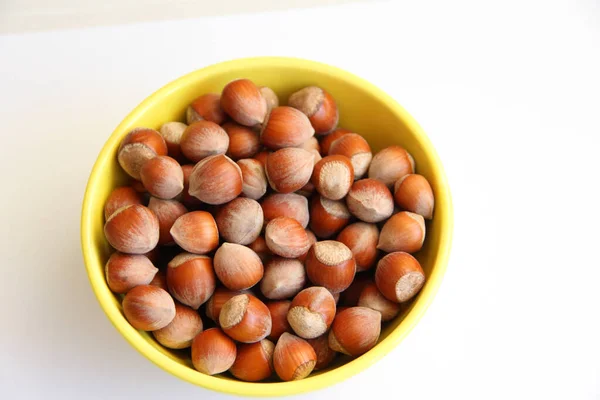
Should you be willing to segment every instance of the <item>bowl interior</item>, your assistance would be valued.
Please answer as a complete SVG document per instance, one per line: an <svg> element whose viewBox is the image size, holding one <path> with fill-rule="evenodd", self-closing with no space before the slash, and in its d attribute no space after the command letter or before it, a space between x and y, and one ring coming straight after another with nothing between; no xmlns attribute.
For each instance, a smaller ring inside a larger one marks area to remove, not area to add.
<svg viewBox="0 0 600 400"><path fill-rule="evenodd" d="M416 123L396 102L383 92L365 81L339 69L310 61L282 58L255 58L222 63L189 74L169 84L152 95L141 104L118 126L101 151L88 182L82 214L82 242L84 257L91 284L104 310L113 324L134 347L153 362L169 372L192 383L215 390L241 395L272 396L300 393L333 384L362 370L390 351L414 326L433 298L441 281L446 266L450 243L452 220L450 197L443 169L432 145ZM185 121L185 111L188 104L199 95L211 92L219 93L225 84L236 78L249 78L258 84L271 87L278 95L283 105L291 93L308 85L322 86L337 100L340 114L340 126L362 134L368 141L374 153L386 146L396 144L405 147L415 158L417 172L425 176L431 184L436 198L434 220L427 222L427 236L423 249L415 255L426 273L427 280L422 292L382 332L378 345L366 354L353 360L341 358L332 368L314 374L300 382L245 383L233 380L226 374L213 377L204 375L194 370L186 352L167 350L155 342L151 334L134 330L123 316L119 298L111 293L104 279L104 266L112 251L103 234L103 209L105 200L114 188L129 181L117 162L116 154L121 139L134 127L142 126L157 129L166 121Z"/></svg>

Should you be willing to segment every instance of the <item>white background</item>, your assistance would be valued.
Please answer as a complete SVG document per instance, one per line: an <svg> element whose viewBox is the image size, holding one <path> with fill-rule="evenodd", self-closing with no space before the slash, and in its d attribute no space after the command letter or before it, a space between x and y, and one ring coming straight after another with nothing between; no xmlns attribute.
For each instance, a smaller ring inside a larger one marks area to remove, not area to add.
<svg viewBox="0 0 600 400"><path fill-rule="evenodd" d="M356 4L329 8L51 32L0 37L0 233L1 277L0 282L0 386L3 398L161 399L168 398L224 399L228 397L184 383L157 368L131 348L106 319L89 288L79 247L79 212L87 178L100 147L125 114L155 89L183 74L218 61L244 56L285 55L314 59L345 68L381 86L407 108L429 134L445 165L454 197L456 226L451 262L438 297L418 326L400 346L375 366L339 385L301 397L313 399L391 397L406 399L596 399L600 397L600 230L600 11L595 0L479 2L481 1L438 1Z"/></svg>

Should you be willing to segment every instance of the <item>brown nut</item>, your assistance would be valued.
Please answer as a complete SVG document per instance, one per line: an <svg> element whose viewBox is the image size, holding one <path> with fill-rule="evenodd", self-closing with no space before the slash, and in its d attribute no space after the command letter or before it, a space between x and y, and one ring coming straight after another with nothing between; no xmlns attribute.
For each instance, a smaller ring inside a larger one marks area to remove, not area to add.
<svg viewBox="0 0 600 400"><path fill-rule="evenodd" d="M157 273L158 269L153 264L145 255L129 255L116 252L112 254L105 266L105 271L107 283L110 289L115 293L126 293L131 289L137 286L150 284Z"/></svg>
<svg viewBox="0 0 600 400"><path fill-rule="evenodd" d="M349 223L351 216L346 205L343 201L339 201L331 200L319 195L314 195L310 204L310 228L317 237L323 239L330 238L341 230Z"/></svg>
<svg viewBox="0 0 600 400"><path fill-rule="evenodd" d="M189 125L182 136L180 143L181 150L188 159L194 162L200 161L207 157L226 153L230 143L229 137L224 129L220 126L213 122L202 120Z"/></svg>
<svg viewBox="0 0 600 400"><path fill-rule="evenodd" d="M182 192L184 184L183 170L176 160L167 156L158 156L147 161L142 167L140 171L140 176L143 184L151 195L163 199L172 199Z"/></svg>
<svg viewBox="0 0 600 400"><path fill-rule="evenodd" d="M299 222L304 229L308 225L310 217L308 205L308 200L303 196L293 193L276 193L268 196L262 201L261 206L263 211L265 224L278 217L285 217L292 218Z"/></svg>
<svg viewBox="0 0 600 400"><path fill-rule="evenodd" d="M263 197L267 190L267 180L263 164L259 161L255 159L244 159L236 161L242 173L242 194L246 197L251 199L258 200Z"/></svg>
<svg viewBox="0 0 600 400"><path fill-rule="evenodd" d="M166 271L163 269L159 270L158 270L151 282L148 284L150 285L158 287L166 291L168 291L168 287L166 277Z"/></svg>
<svg viewBox="0 0 600 400"><path fill-rule="evenodd" d="M380 181L373 179L364 179L354 182L347 196L346 201L349 210L351 214L363 221L373 223L380 222L390 217L394 210L394 203L392 195L389 189Z"/></svg>
<svg viewBox="0 0 600 400"><path fill-rule="evenodd" d="M350 160L354 169L354 175L356 180L361 178L366 174L372 159L372 154L370 146L362 136L354 133L350 133L340 137L332 143L328 155L342 155L348 157Z"/></svg>
<svg viewBox="0 0 600 400"><path fill-rule="evenodd" d="M295 108L284 106L273 108L267 117L261 132L261 142L267 147L274 150L283 148L300 146L314 135L314 130L307 116Z"/></svg>
<svg viewBox="0 0 600 400"><path fill-rule="evenodd" d="M402 211L392 216L383 226L379 238L377 248L389 253L399 251L413 253L421 249L425 239L426 231L424 219L421 215L405 211Z"/></svg>
<svg viewBox="0 0 600 400"><path fill-rule="evenodd" d="M248 245L258 238L263 228L263 212L261 206L257 201L246 198L237 198L221 207L215 218L220 235L227 241L233 243Z"/></svg>
<svg viewBox="0 0 600 400"><path fill-rule="evenodd" d="M160 134L156 130L145 128L136 128L129 132L122 141L118 150L118 161L125 172L136 180L140 180L140 170L145 162L157 156L166 156L168 151L166 143Z"/></svg>
<svg viewBox="0 0 600 400"><path fill-rule="evenodd" d="M376 268L375 280L377 287L388 300L399 303L407 301L417 294L425 283L425 274L419 263L414 257L407 253L403 252L395 252L387 255L380 260Z"/></svg>
<svg viewBox="0 0 600 400"><path fill-rule="evenodd" d="M222 127L229 137L229 147L226 154L234 160L236 160L253 157L260 150L261 146L258 132L255 131L248 127L232 122L226 122Z"/></svg>
<svg viewBox="0 0 600 400"><path fill-rule="evenodd" d="M270 154L267 158L265 171L270 186L276 191L282 193L290 193L300 189L310 180L314 165L314 155L304 149L296 148L284 148Z"/></svg>
<svg viewBox="0 0 600 400"><path fill-rule="evenodd" d="M314 185L309 181L305 186L295 193L304 197L309 198L314 194L315 190Z"/></svg>
<svg viewBox="0 0 600 400"><path fill-rule="evenodd" d="M265 100L267 104L267 109L269 113L273 108L280 106L279 105L279 101L278 97L274 91L270 88L265 86L261 86L263 87L259 87L261 94Z"/></svg>
<svg viewBox="0 0 600 400"><path fill-rule="evenodd" d="M183 304L188 306L196 310L210 298L215 290L216 282L212 261L209 257L188 253L181 253L173 258L168 264L167 273L167 283L169 290L173 297Z"/></svg>
<svg viewBox="0 0 600 400"><path fill-rule="evenodd" d="M268 156L271 152L272 151L263 150L255 155L254 158L256 160L260 162L263 166L264 169L266 166L266 161Z"/></svg>
<svg viewBox="0 0 600 400"><path fill-rule="evenodd" d="M318 87L314 86L308 86L294 93L289 97L288 102L289 106L298 109L308 116L312 126L315 130L316 134L325 134L334 130L338 123L339 117L337 106L334 99L329 93Z"/></svg>
<svg viewBox="0 0 600 400"><path fill-rule="evenodd" d="M141 205L134 204L123 207L117 210L109 217L104 226L104 233L110 245L120 252L132 254L143 254L148 252L155 248L158 242L159 236L159 221L155 214L149 209Z"/></svg>
<svg viewBox="0 0 600 400"><path fill-rule="evenodd" d="M312 245L318 241L316 237L313 232L307 229L306 228L306 232L308 236L310 245L312 248ZM296 258L300 261L304 263L305 260L308 254L308 250L307 252Z"/></svg>
<svg viewBox="0 0 600 400"><path fill-rule="evenodd" d="M413 157L403 148L399 146L390 146L378 152L373 158L370 165L368 173L369 178L381 180L387 187L392 187L397 180L408 174L413 174L415 171L415 165Z"/></svg>
<svg viewBox="0 0 600 400"><path fill-rule="evenodd" d="M177 200L165 200L153 197L151 197L148 206L148 208L156 214L159 222L159 232L160 232L158 244L161 245L173 244L174 241L170 231L173 225L178 218L188 212L185 206Z"/></svg>
<svg viewBox="0 0 600 400"><path fill-rule="evenodd" d="M203 211L194 211L183 215L176 220L171 229L170 232L175 242L186 251L197 254L205 254L210 252L218 246L219 238L216 222L210 213Z"/></svg>
<svg viewBox="0 0 600 400"><path fill-rule="evenodd" d="M397 205L402 209L421 215L426 219L431 220L434 208L434 197L432 189L428 181L422 175L414 174L408 174L397 180L394 186L394 198Z"/></svg>
<svg viewBox="0 0 600 400"><path fill-rule="evenodd" d="M278 257L274 257L268 261L265 267L264 276L260 283L260 288L263 295L267 298L273 300L277 300L290 298L296 295L304 286L306 282L306 276L304 266L299 260L293 259L289 259Z"/></svg>
<svg viewBox="0 0 600 400"><path fill-rule="evenodd" d="M313 339L308 339L307 341L313 348L317 356L317 360L314 369L315 371L324 369L328 367L329 365L335 358L338 353L333 350L329 347L328 338L328 333L325 334Z"/></svg>
<svg viewBox="0 0 600 400"><path fill-rule="evenodd" d="M370 308L380 313L382 321L389 321L396 317L400 311L400 305L395 302L388 300L379 290L374 282L370 282L364 287L359 297L358 306Z"/></svg>
<svg viewBox="0 0 600 400"><path fill-rule="evenodd" d="M188 207L193 209L198 207L202 205L201 201L189 193L189 178L195 166L194 164L188 164L182 165L182 169L184 176L184 188L181 194L181 199L182 203Z"/></svg>
<svg viewBox="0 0 600 400"><path fill-rule="evenodd" d="M162 125L159 132L165 141L168 151L168 155L175 159L180 160L182 156L180 145L181 139L183 134L187 127L187 125L181 122L168 122Z"/></svg>
<svg viewBox="0 0 600 400"><path fill-rule="evenodd" d="M254 296L246 294L242 294L231 298L223 306L219 318L220 325L226 334L235 340L244 343L250 343L257 342L267 337L271 331L272 323L269 310L266 305Z"/></svg>
<svg viewBox="0 0 600 400"><path fill-rule="evenodd" d="M206 120L220 125L226 120L226 116L220 105L220 95L213 93L209 93L201 96L194 100L187 109L187 122L190 124L202 120Z"/></svg>
<svg viewBox="0 0 600 400"><path fill-rule="evenodd" d="M223 287L220 287L215 290L213 294L207 302L205 306L206 316L218 324L219 320L220 313L223 305L231 298L241 294L245 293L245 291L232 291L227 289Z"/></svg>
<svg viewBox="0 0 600 400"><path fill-rule="evenodd" d="M379 338L381 327L381 313L365 307L352 307L339 312L336 316L329 334L329 345L332 350L356 357L365 353L376 345Z"/></svg>
<svg viewBox="0 0 600 400"><path fill-rule="evenodd" d="M230 243L224 242L216 252L214 258L214 263L215 273L224 286L231 290L240 290L247 289L255 285L262 279L264 270L262 262L256 253L249 248L239 244Z"/></svg>
<svg viewBox="0 0 600 400"><path fill-rule="evenodd" d="M153 331L152 333L156 340L165 347L173 349L181 349L190 347L194 338L203 330L203 324L200 316L195 310L175 302L175 307L176 313L174 318L166 327Z"/></svg>
<svg viewBox="0 0 600 400"><path fill-rule="evenodd" d="M106 220L117 210L122 207L129 205L138 204L142 204L142 197L136 190L131 187L124 186L126 187L119 187L113 190L109 196L105 204L104 210L105 220Z"/></svg>
<svg viewBox="0 0 600 400"><path fill-rule="evenodd" d="M155 286L145 285L133 287L125 296L122 305L124 314L129 323L136 329L146 331L153 331L165 327L172 321L175 316L175 304L169 293Z"/></svg>
<svg viewBox="0 0 600 400"><path fill-rule="evenodd" d="M237 197L242 191L242 174L238 165L225 155L215 155L206 158L196 164L190 176L190 182L189 193L203 202L209 204L215 205L227 203Z"/></svg>
<svg viewBox="0 0 600 400"><path fill-rule="evenodd" d="M286 300L281 301L274 301L266 303L271 315L272 323L272 328L271 333L268 337L270 340L277 341L281 335L285 332L291 332L291 328L287 320L287 315L292 301Z"/></svg>
<svg viewBox="0 0 600 400"><path fill-rule="evenodd" d="M377 246L379 237L379 231L376 225L362 222L358 222L347 226L337 236L336 240L345 244L352 252L356 262L357 272L365 271L374 267L378 254Z"/></svg>
<svg viewBox="0 0 600 400"><path fill-rule="evenodd" d="M267 104L260 91L256 85L251 81L247 79L238 79L227 84L223 90L221 96L221 107L233 120L242 125L253 127L264 122L267 111Z"/></svg>
<svg viewBox="0 0 600 400"><path fill-rule="evenodd" d="M215 375L227 371L234 364L237 353L235 342L226 335L218 328L211 328L200 333L193 339L191 350L191 358L194 368L200 372L209 375Z"/></svg>
<svg viewBox="0 0 600 400"><path fill-rule="evenodd" d="M236 360L229 370L233 376L241 380L249 382L255 382L263 380L271 376L274 370L273 365L273 354L275 345L266 338L256 343L242 344L238 345Z"/></svg>
<svg viewBox="0 0 600 400"><path fill-rule="evenodd" d="M303 339L286 332L281 335L276 344L273 357L274 367L277 374L282 380L287 381L299 380L308 376L314 368L317 358L314 350L310 344Z"/></svg>
<svg viewBox="0 0 600 400"><path fill-rule="evenodd" d="M307 234L303 227L295 219L284 217L279 217L270 221L265 228L265 238L268 248L275 254L287 258L295 258L300 256L306 252L310 245L310 242Z"/></svg>
<svg viewBox="0 0 600 400"><path fill-rule="evenodd" d="M325 287L310 287L299 292L294 298L291 304L287 317L289 323L295 333L299 336L305 339L312 339L321 336L328 330L332 323L336 313L336 303L331 293Z"/></svg>
<svg viewBox="0 0 600 400"><path fill-rule="evenodd" d="M317 161L321 159L320 146L320 145L316 137L314 137L314 136L310 138L305 142L299 146L298 147L308 151L311 152L316 151L315 159L317 157L319 157Z"/></svg>
<svg viewBox="0 0 600 400"><path fill-rule="evenodd" d="M247 246L251 249L258 255L263 262L264 263L270 258L272 254L270 250L269 250L265 240L263 236L259 236L256 240L249 245Z"/></svg>
<svg viewBox="0 0 600 400"><path fill-rule="evenodd" d="M351 162L347 157L340 155L328 156L322 159L315 165L311 180L317 191L323 196L332 200L339 200L344 198L352 186L354 181L354 171Z"/></svg>
<svg viewBox="0 0 600 400"><path fill-rule="evenodd" d="M315 284L326 288L333 293L338 293L347 289L353 281L356 269L356 265L351 251L343 243L331 240L328 240L315 243L310 249L305 262L307 275L311 282Z"/></svg>
<svg viewBox="0 0 600 400"><path fill-rule="evenodd" d="M340 293L340 297L339 304L345 307L353 307L358 305L358 301L364 287L373 281L371 274L356 274L355 278L351 285L347 289ZM340 310L340 307L338 307L338 314Z"/></svg>
<svg viewBox="0 0 600 400"><path fill-rule="evenodd" d="M352 133L352 131L342 128L338 128L331 133L323 136L320 142L320 152L323 157L329 155L330 148L333 142L343 136L347 134Z"/></svg>

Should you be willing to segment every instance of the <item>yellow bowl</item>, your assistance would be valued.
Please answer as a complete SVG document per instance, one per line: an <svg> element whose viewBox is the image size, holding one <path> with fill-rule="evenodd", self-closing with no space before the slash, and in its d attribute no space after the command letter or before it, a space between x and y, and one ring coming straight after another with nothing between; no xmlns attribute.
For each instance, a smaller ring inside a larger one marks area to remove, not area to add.
<svg viewBox="0 0 600 400"><path fill-rule="evenodd" d="M386 93L364 80L340 69L312 61L290 58L265 57L235 60L218 64L190 73L165 86L146 99L125 118L112 134L101 151L90 176L83 203L81 226L82 250L91 285L108 318L129 343L151 361L166 371L188 382L213 390L237 395L258 396L279 396L296 394L326 387L346 379L370 366L397 346L418 322L432 301L442 281L450 252L453 221L451 198L444 170L433 146L423 131L408 113ZM383 330L378 344L364 355L344 364L314 374L304 380L291 382L249 383L234 380L226 376L208 376L194 370L185 352L170 351L155 343L151 334L135 330L124 317L119 298L110 291L105 281L104 266L112 251L103 234L103 208L105 200L113 188L129 181L118 164L116 154L121 139L134 127L143 126L158 129L165 121L184 120L187 105L200 94L220 91L226 83L237 78L248 78L260 85L270 86L283 101L294 91L308 85L315 85L325 88L338 102L341 126L361 134L369 141L374 153L385 146L396 144L405 147L414 157L418 172L426 177L432 185L436 200L434 219L427 224L427 236L424 247L416 256L423 266L427 280L420 293L403 313Z"/></svg>

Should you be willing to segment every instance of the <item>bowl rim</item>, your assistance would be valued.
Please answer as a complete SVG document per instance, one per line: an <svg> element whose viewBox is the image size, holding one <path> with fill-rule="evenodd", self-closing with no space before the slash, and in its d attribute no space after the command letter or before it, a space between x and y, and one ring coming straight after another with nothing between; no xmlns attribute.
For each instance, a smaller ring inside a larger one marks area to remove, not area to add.
<svg viewBox="0 0 600 400"><path fill-rule="evenodd" d="M147 97L124 118L115 129L101 150L95 162L86 186L81 215L81 242L84 261L90 284L101 307L111 322L124 338L140 353L160 368L181 379L207 389L235 395L264 397L294 395L320 389L340 382L364 370L392 351L414 328L431 304L441 284L449 260L453 229L453 213L451 196L446 175L440 159L430 140L416 121L399 103L381 89L368 81L340 68L307 59L269 56L234 59L210 65L187 74L170 82ZM117 133L129 125L158 99L180 87L192 84L198 75L207 75L229 69L237 69L240 64L255 67L266 66L303 68L338 77L380 98L387 103L393 113L399 116L414 134L419 144L429 156L440 190L436 194L436 207L446 209L441 222L440 242L437 256L432 263L432 272L425 287L402 322L369 352L337 368L300 381L267 383L256 383L228 380L202 374L173 360L142 339L139 332L123 324L123 315L117 308L111 306L111 300L105 289L106 283L92 277L98 273L90 264L95 252L91 232L93 224L89 201L96 193L95 183L102 173L101 167L112 155L109 150L119 138Z"/></svg>

